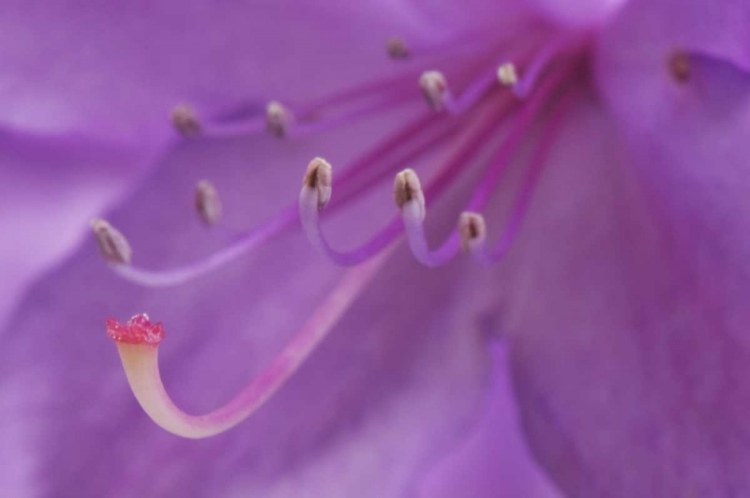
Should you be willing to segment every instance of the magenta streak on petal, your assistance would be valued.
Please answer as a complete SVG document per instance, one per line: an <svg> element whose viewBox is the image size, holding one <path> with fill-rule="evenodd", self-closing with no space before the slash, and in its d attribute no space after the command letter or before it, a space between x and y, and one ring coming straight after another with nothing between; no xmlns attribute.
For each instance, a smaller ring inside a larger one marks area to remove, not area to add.
<svg viewBox="0 0 750 498"><path fill-rule="evenodd" d="M339 114L334 113L333 120L337 122L341 115L349 115L375 107L379 109L377 104L385 106L388 102L395 103L405 98L405 89L412 85L414 78L414 71L410 71L407 75L401 75L396 77L363 84L324 96L316 101L298 105L291 104L291 109L295 116L300 122L312 126L316 123L325 123L328 119L328 114L340 107L353 108L346 112ZM208 123L202 123L202 131L205 136L220 138L227 138L257 134L266 132L266 117L264 112L243 120L208 119ZM367 100L375 99L375 103L367 103ZM366 101L358 106L359 101ZM336 125L330 125L325 128L330 128Z"/></svg>
<svg viewBox="0 0 750 498"><path fill-rule="evenodd" d="M164 287L182 284L207 273L258 247L267 241L293 226L299 221L298 208L296 203L283 209L280 214L257 227L228 246L205 258L194 263L170 270L149 270L127 265L110 265L114 272L123 278L134 283L149 287ZM334 212L371 186L372 166L388 154L409 143L413 139L421 134L432 132L434 127L441 124L443 119L430 113L416 120L395 133L355 162L335 179L339 187L344 187L342 195L338 196L331 202L330 211ZM370 174L365 182L361 182L348 191L347 186L366 176L364 172ZM388 174L394 167L386 161L384 168L379 174Z"/></svg>
<svg viewBox="0 0 750 498"><path fill-rule="evenodd" d="M394 109L394 106L411 100L418 100L419 95L410 88L405 88L399 93L395 93L387 95L380 99L334 116L307 122L301 122L292 126L289 134L289 138L302 138L323 131L335 128L345 124L350 123L360 118L380 112Z"/></svg>
<svg viewBox="0 0 750 498"><path fill-rule="evenodd" d="M487 170L478 187L467 204L466 210L475 211L484 209L500 181L513 154L534 120L548 102L551 96L558 87L570 74L570 70L562 70L547 78L522 109L517 121L513 124L510 134L500 148L492 166ZM403 218L409 247L417 260L424 265L431 267L441 266L455 257L460 252L460 237L458 231L454 229L449 236L439 248L431 250L428 245L424 231L423 218L416 216L409 210L403 210Z"/></svg>
<svg viewBox="0 0 750 498"><path fill-rule="evenodd" d="M423 58L434 57L443 57L447 54L457 54L471 52L473 56L478 51L487 50L487 40L482 34L471 32L467 32L462 34L455 36L448 40L438 43L431 44L421 43L415 43L404 40L409 51L411 58L419 57Z"/></svg>
<svg viewBox="0 0 750 498"><path fill-rule="evenodd" d="M304 188L300 197L299 210L301 222L309 241L320 251L335 263L344 266L350 266L358 264L381 251L401 235L403 228L402 216L397 216L365 243L351 251L341 252L332 248L322 231L320 224L317 198L311 198L312 191ZM437 198L443 191L449 187L454 179L463 169L470 157L501 121L500 117L505 114L507 106L512 102L503 96L496 110L492 107L468 134L468 139L460 145L458 150L440 169L441 173L431 182L426 190L433 198ZM402 167L413 160L407 157L401 162Z"/></svg>
<svg viewBox="0 0 750 498"><path fill-rule="evenodd" d="M284 348L260 374L242 391L226 405L205 415L195 416L185 413L174 404L163 386L158 363L158 347L150 344L131 344L116 342L131 389L146 413L160 426L171 433L188 438L205 438L224 432L250 416L266 402L304 362L376 275L391 252L387 251L366 264L348 271L342 278L337 286Z"/></svg>
<svg viewBox="0 0 750 498"><path fill-rule="evenodd" d="M288 138L301 138L311 134L337 127L364 116L392 109L394 105L418 98L418 94L414 89L414 82L418 73L411 70L406 74L387 79L355 86L348 89L327 95L314 102L297 105L291 104L290 109L298 121L291 128ZM259 114L243 121L222 121L212 120L202 124L202 133L207 136L218 138L227 138L257 134L266 132L266 114ZM445 54L441 54L444 62L451 61Z"/></svg>
<svg viewBox="0 0 750 498"><path fill-rule="evenodd" d="M547 124L534 154L529 165L527 175L512 209L510 218L496 247L491 251L487 249L484 242L471 249L471 255L484 264L494 264L500 261L511 247L519 232L543 168L547 162L547 158L560 132L565 117L571 106L573 99L572 91L565 95Z"/></svg>

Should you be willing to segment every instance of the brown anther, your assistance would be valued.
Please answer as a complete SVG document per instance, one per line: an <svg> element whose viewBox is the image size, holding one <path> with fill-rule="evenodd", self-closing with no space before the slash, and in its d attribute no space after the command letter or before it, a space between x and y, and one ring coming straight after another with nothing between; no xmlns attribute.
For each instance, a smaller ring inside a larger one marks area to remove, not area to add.
<svg viewBox="0 0 750 498"><path fill-rule="evenodd" d="M195 207L201 221L208 226L213 226L221 219L222 213L222 204L218 193L214 185L210 182L206 180L201 180L196 184L195 201Z"/></svg>
<svg viewBox="0 0 750 498"><path fill-rule="evenodd" d="M126 238L116 229L107 222L100 219L95 219L91 221L91 226L95 236L100 251L104 259L109 263L122 264L129 264L131 260L132 251Z"/></svg>
<svg viewBox="0 0 750 498"><path fill-rule="evenodd" d="M279 138L284 138L288 133L294 121L293 114L282 104L273 100L267 105L266 112L266 128L269 133Z"/></svg>
<svg viewBox="0 0 750 498"><path fill-rule="evenodd" d="M415 171L411 169L406 169L396 175L394 183L394 200L399 209L403 209L406 204L412 202L416 202L419 210L420 219L424 219L426 213L425 200L420 181Z"/></svg>
<svg viewBox="0 0 750 498"><path fill-rule="evenodd" d="M435 111L439 112L444 109L446 100L450 95L448 84L443 74L438 71L429 71L422 74L419 80L419 85L423 95L429 106Z"/></svg>
<svg viewBox="0 0 750 498"><path fill-rule="evenodd" d="M668 61L668 69L670 74L677 83L685 83L691 78L691 62L688 54L681 50L677 50L672 53Z"/></svg>
<svg viewBox="0 0 750 498"><path fill-rule="evenodd" d="M477 213L469 212L462 212L459 218L458 227L458 231L460 238L462 251L468 253L479 244L483 243L486 237L486 225L483 216Z"/></svg>
<svg viewBox="0 0 750 498"><path fill-rule="evenodd" d="M303 185L309 188L317 190L318 208L322 211L331 199L332 191L332 166L324 159L316 157L309 164L303 179Z"/></svg>
<svg viewBox="0 0 750 498"><path fill-rule="evenodd" d="M175 130L183 136L189 138L193 138L199 135L201 131L201 125L194 110L189 106L185 104L179 104L171 111L171 119Z"/></svg>
<svg viewBox="0 0 750 498"><path fill-rule="evenodd" d="M517 83L518 79L517 72L514 63L505 63L498 68L497 73L498 80L503 86L512 87Z"/></svg>
<svg viewBox="0 0 750 498"><path fill-rule="evenodd" d="M388 56L392 59L397 60L404 60L410 58L411 54L410 50L406 44L401 38L395 37L389 37L386 42L386 48Z"/></svg>

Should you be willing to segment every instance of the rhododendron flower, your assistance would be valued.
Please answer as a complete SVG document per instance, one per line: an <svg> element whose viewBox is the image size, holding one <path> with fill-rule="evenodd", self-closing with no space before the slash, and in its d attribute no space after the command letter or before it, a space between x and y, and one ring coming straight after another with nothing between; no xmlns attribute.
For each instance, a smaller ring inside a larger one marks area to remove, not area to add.
<svg viewBox="0 0 750 498"><path fill-rule="evenodd" d="M32 288L8 326L3 353L4 447L14 471L1 477L14 496L457 496L735 496L750 493L744 372L746 352L744 291L748 280L743 133L749 126L750 6L740 1L613 0L313 3L217 6L196 1L143 11L136 7L63 10L74 19L65 35L48 35L86 48L94 38L111 51L78 51L79 72L52 71L53 85L19 93L16 102L35 102L62 116L55 121L13 105L6 122L51 133L76 132L93 140L116 140L154 170L127 199L92 226L105 267L90 242ZM60 13L53 9L21 17L26 26ZM101 74L91 90L76 74ZM98 331L107 316L106 330L120 356Z"/></svg>

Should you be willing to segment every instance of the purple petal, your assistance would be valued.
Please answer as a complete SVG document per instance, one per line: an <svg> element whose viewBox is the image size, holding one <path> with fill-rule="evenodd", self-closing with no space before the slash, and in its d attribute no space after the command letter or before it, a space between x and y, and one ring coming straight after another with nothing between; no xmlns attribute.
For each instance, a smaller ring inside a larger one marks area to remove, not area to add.
<svg viewBox="0 0 750 498"><path fill-rule="evenodd" d="M572 28L594 27L603 24L616 15L628 0L531 0L529 3L535 6L539 14L558 24Z"/></svg>
<svg viewBox="0 0 750 498"><path fill-rule="evenodd" d="M745 372L749 357L747 331L750 272L750 211L747 204L750 110L745 99L749 8L745 2L637 2L628 5L621 19L606 32L596 60L597 76L610 119L597 108L574 117L539 191L539 201L529 217L515 262L514 296L510 303L515 381L531 443L536 454L565 492L580 497L744 496L750 493L748 404L750 389ZM670 69L669 60L676 50L688 55L692 72L684 79Z"/></svg>
<svg viewBox="0 0 750 498"><path fill-rule="evenodd" d="M530 454L519 423L516 403L509 376L507 352L496 346L493 356L494 364L494 378L487 405L478 424L454 451L450 452L428 475L420 488L420 496L427 498L451 498L464 495L474 498L515 497L536 498L555 498L561 496Z"/></svg>

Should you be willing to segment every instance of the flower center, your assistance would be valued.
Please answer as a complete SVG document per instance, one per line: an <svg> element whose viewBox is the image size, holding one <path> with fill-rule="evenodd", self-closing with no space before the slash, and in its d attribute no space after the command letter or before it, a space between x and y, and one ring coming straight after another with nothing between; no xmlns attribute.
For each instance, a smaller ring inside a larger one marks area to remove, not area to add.
<svg viewBox="0 0 750 498"><path fill-rule="evenodd" d="M301 227L312 245L337 265L354 266L341 281L341 285L263 373L227 406L201 418L188 416L173 405L160 382L155 346L164 336L160 325L152 326L145 315L133 319L126 325L108 321L108 335L117 342L130 385L147 413L167 430L188 437L205 437L227 429L252 413L288 378L342 316L356 296L373 277L395 244L404 237L416 260L430 268L444 265L465 251L485 265L499 262L518 234L543 167L578 82L585 76L586 36L529 26L520 39L500 39L482 43L483 50L463 51L457 46L443 52L441 47L410 46L407 39L391 38L386 44L386 53L395 63L404 65L403 73L393 78L366 84L296 107L271 100L264 114L245 119L206 119L184 104L176 107L172 117L176 131L186 138L245 136L264 132L288 141L398 109L405 103L424 98L428 105L422 115L396 130L334 175L334 167L322 158L315 158L301 171L302 185L299 200L218 252L189 265L171 270L147 270L130 265L130 248L124 236L104 221L97 220L93 226L103 255L115 273L135 283L153 287L183 284L224 264L294 227ZM389 180L394 180L394 217L356 248L344 252L333 247L324 233L323 218L334 211L345 209L376 185ZM455 230L433 250L424 233L430 206L440 200L476 163L483 169L463 210L456 213ZM520 147L530 141L535 145L506 226L495 244L486 243L493 224L484 219L488 205ZM209 226L220 224L222 207L217 190L207 179L196 186L196 207L199 219ZM441 163L428 182L421 182L416 164L435 150L444 151Z"/></svg>

